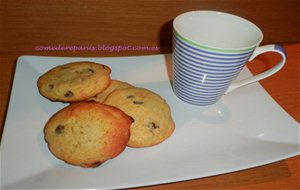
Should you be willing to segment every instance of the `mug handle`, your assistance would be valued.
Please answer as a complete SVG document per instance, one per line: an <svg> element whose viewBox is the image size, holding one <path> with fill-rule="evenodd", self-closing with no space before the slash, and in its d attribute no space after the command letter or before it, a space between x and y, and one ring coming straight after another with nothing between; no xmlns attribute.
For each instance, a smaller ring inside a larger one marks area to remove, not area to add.
<svg viewBox="0 0 300 190"><path fill-rule="evenodd" d="M254 76L235 82L232 83L229 87L225 93L226 94L238 88L263 79L268 77L274 74L280 70L284 65L286 61L286 53L284 49L279 45L273 45L267 45L261 46L255 49L252 55L249 60L250 61L251 61L257 56L264 53L269 52L274 52L279 53L282 57L281 61L276 65L268 70Z"/></svg>

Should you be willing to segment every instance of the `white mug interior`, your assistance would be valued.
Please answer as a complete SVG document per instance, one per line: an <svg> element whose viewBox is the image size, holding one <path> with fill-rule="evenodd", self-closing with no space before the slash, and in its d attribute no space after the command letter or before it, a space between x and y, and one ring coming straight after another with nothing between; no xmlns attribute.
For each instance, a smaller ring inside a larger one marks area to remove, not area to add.
<svg viewBox="0 0 300 190"><path fill-rule="evenodd" d="M245 19L231 14L213 11L192 11L190 12L184 13L176 17L173 23L173 26L175 30L179 35L187 40L197 44L213 48L226 49L232 49L236 50L241 49L246 49L255 47L259 45L263 38L263 33L256 25Z"/></svg>

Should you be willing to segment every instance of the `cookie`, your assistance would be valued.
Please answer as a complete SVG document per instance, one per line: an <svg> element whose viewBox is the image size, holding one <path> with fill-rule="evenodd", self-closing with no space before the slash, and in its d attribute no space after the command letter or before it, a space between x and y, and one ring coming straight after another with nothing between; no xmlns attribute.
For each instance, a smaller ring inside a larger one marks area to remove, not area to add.
<svg viewBox="0 0 300 190"><path fill-rule="evenodd" d="M97 102L103 103L106 98L109 94L115 90L119 89L123 89L131 87L134 87L131 84L124 82L116 80L111 80L109 86L103 91L99 93L95 96L89 99L89 100L93 100Z"/></svg>
<svg viewBox="0 0 300 190"><path fill-rule="evenodd" d="M142 88L125 88L127 89L115 90L109 95L103 103L114 106L120 109L130 116L134 119L134 121L131 126L131 136L127 146L139 148L153 146L162 142L170 136L173 132L175 128L175 125L171 116L171 112L169 106L164 99L157 94L149 90Z"/></svg>
<svg viewBox="0 0 300 190"><path fill-rule="evenodd" d="M102 91L109 85L111 69L107 66L100 64L92 62L84 62L75 62L69 63L55 67L44 74L39 78L37 84L40 94L49 99L53 101L72 102L85 100L89 98L94 96Z"/></svg>
<svg viewBox="0 0 300 190"><path fill-rule="evenodd" d="M95 102L79 102L77 103L73 103L59 111L50 118L46 124L44 130L44 137L51 152L58 158L72 165L78 165L82 167L97 167L102 163L117 156L125 149L130 137L130 126L133 121L132 118L127 115L122 111L117 108L99 103Z"/></svg>

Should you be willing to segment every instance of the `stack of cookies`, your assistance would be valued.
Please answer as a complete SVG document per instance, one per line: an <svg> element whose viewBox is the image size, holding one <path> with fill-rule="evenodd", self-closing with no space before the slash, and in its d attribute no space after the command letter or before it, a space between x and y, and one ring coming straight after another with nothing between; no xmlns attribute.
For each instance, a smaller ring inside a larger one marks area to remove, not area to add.
<svg viewBox="0 0 300 190"><path fill-rule="evenodd" d="M172 134L175 128L175 125L171 116L170 108L164 99L157 94L147 89L135 87L132 85L122 81L113 80L110 78L111 68L102 64L91 62L73 62L55 67L44 74L39 78L37 83L40 94L52 101L56 101L65 102L70 104L53 115L46 124L44 129L45 139L51 152L58 158L72 165L78 165L82 167L97 167L102 163L119 155L127 146L138 148L153 146L162 142Z"/></svg>

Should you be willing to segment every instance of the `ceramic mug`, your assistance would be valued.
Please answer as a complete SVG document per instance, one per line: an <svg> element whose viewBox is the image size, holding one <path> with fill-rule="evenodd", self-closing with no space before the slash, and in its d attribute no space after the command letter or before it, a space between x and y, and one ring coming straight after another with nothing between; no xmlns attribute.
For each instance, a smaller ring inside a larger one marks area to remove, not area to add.
<svg viewBox="0 0 300 190"><path fill-rule="evenodd" d="M263 79L272 75L281 69L285 63L286 59L286 55L284 49L278 45L269 45L259 46L263 38L263 33L256 25L245 19L231 14L213 11L191 11L180 15L175 18L173 22L173 90L178 98L190 104L202 106L210 105L215 103L220 99L222 95L240 87ZM280 54L282 58L278 64L266 71L252 77L236 82L232 82L239 74L247 62L253 60L256 56L266 52L275 52Z"/></svg>

